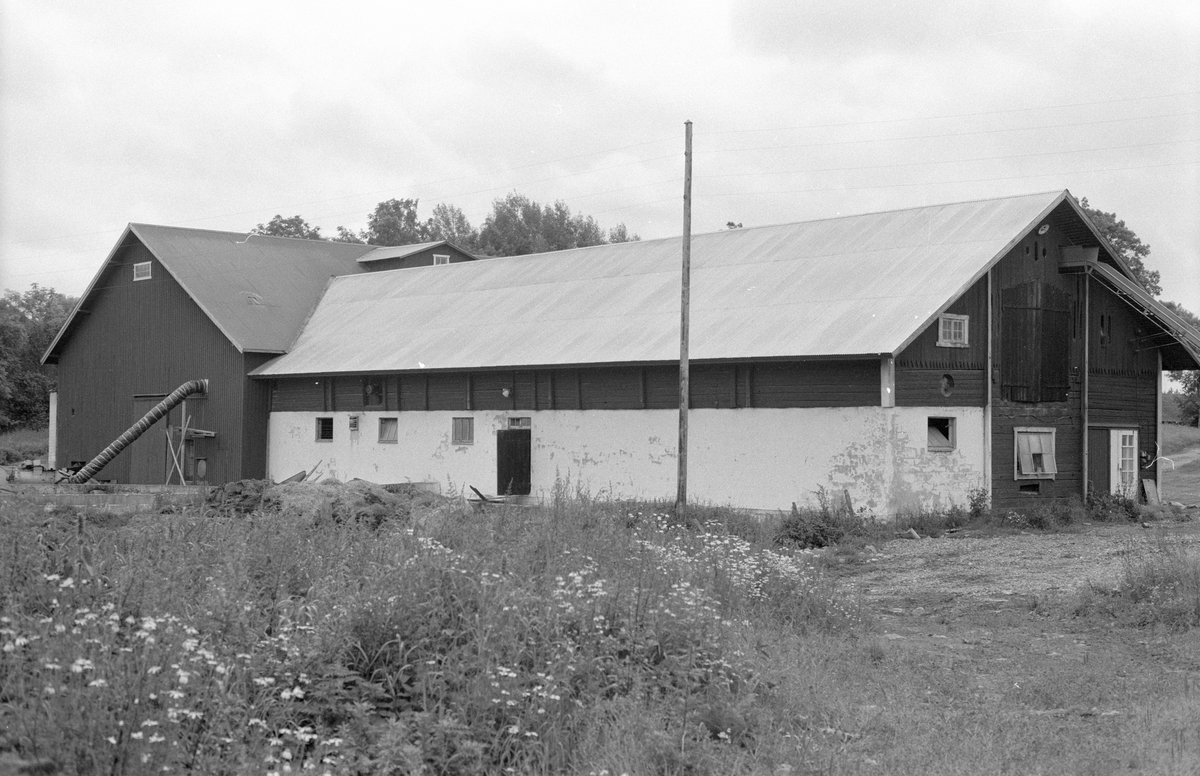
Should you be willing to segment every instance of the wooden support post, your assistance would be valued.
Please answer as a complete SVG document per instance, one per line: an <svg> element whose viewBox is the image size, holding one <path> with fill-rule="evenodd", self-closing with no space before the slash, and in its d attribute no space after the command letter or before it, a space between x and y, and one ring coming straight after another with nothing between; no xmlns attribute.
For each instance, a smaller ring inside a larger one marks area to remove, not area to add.
<svg viewBox="0 0 1200 776"><path fill-rule="evenodd" d="M679 382L679 428L676 515L683 520L686 511L687 491L688 416L689 400L689 342L690 264L691 198L692 168L692 121L685 121L685 164L681 282L681 316Z"/></svg>
<svg viewBox="0 0 1200 776"><path fill-rule="evenodd" d="M1089 494L1090 461L1089 456L1090 420L1090 334L1091 327L1090 314L1090 296L1091 272L1089 268L1083 275L1083 315L1084 321L1083 328L1081 390L1081 434L1082 438L1081 451L1081 497L1086 505Z"/></svg>

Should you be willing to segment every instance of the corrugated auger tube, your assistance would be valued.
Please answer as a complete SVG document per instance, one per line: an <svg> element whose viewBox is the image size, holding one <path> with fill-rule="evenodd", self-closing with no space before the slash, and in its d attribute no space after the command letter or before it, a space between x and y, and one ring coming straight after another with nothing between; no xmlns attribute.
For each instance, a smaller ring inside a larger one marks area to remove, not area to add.
<svg viewBox="0 0 1200 776"><path fill-rule="evenodd" d="M188 396L197 393L208 393L208 379L190 380L180 386L158 404L68 480L72 484L81 484L90 479L122 451Z"/></svg>

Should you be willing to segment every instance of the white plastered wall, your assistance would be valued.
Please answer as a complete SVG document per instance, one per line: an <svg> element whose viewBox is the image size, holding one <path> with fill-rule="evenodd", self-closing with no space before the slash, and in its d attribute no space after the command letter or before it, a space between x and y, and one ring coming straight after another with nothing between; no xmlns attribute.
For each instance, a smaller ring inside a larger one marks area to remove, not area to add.
<svg viewBox="0 0 1200 776"><path fill-rule="evenodd" d="M819 487L840 500L846 490L855 508L880 517L919 507L944 508L953 503L966 505L969 490L984 484L984 412L982 408L855 408L692 410L689 421L689 500L757 509L781 509L815 503ZM320 464L322 475L345 479L358 477L380 483L429 481L439 483L443 492L464 492L471 485L488 494L496 491L496 430L509 428L509 417L532 417L532 495L546 497L558 483L599 496L674 500L678 412L671 410L558 410L532 412L452 412L360 413L360 431L349 431L351 413L275 412L270 417L269 476L278 480ZM926 451L928 417L955 417L957 450L933 453ZM450 444L453 417L474 417L474 444ZM398 417L398 443L378 443L378 418ZM334 417L334 440L315 441L316 417Z"/></svg>

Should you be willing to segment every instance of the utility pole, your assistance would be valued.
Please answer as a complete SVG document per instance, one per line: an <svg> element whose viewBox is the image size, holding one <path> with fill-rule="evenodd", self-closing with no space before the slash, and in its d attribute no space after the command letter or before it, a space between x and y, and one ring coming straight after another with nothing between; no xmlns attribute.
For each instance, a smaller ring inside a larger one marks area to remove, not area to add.
<svg viewBox="0 0 1200 776"><path fill-rule="evenodd" d="M683 214L681 293L681 312L679 394L679 426L676 516L681 520L685 517L687 498L687 466L689 398L689 327L690 279L691 194L692 172L692 121L685 121L685 169Z"/></svg>

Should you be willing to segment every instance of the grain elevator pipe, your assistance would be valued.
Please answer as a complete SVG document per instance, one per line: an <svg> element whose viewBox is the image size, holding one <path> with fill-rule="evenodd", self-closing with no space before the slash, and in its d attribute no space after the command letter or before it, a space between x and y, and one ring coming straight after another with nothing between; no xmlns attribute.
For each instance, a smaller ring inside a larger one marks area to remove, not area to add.
<svg viewBox="0 0 1200 776"><path fill-rule="evenodd" d="M190 380L180 386L158 404L68 480L72 484L80 484L88 481L124 449L188 396L195 393L208 393L208 379Z"/></svg>

